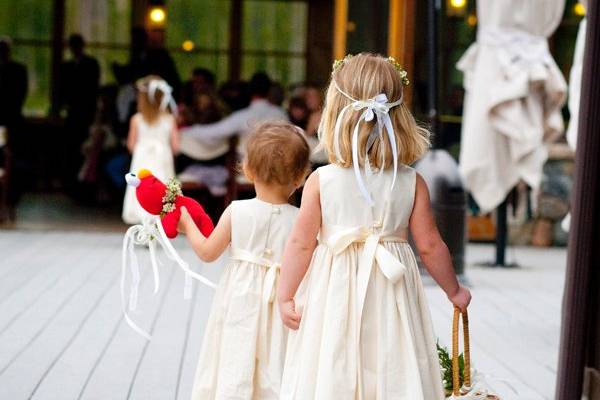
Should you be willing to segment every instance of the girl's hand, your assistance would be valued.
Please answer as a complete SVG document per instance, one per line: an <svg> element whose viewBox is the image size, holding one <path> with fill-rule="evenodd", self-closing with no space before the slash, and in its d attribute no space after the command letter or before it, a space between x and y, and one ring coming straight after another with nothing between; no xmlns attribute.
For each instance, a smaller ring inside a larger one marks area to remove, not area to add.
<svg viewBox="0 0 600 400"><path fill-rule="evenodd" d="M180 212L181 210L181 215L179 220L178 223L177 229L179 233L181 233L186 234L189 224L194 224L194 222L191 216L185 207L181 207Z"/></svg>
<svg viewBox="0 0 600 400"><path fill-rule="evenodd" d="M301 316L301 314L296 311L295 303L293 299L283 301L279 301L279 309L282 321L284 325L293 330L297 330L299 327Z"/></svg>
<svg viewBox="0 0 600 400"><path fill-rule="evenodd" d="M470 290L462 286L459 286L458 290L452 295L447 296L451 302L463 312L466 310L471 301L471 295Z"/></svg>

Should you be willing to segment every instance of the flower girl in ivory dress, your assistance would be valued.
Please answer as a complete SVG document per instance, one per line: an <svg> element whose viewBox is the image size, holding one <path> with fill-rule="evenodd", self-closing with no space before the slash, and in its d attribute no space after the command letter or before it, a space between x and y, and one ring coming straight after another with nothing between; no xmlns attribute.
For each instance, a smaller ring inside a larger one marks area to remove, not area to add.
<svg viewBox="0 0 600 400"><path fill-rule="evenodd" d="M404 85L408 84L406 74L394 60L368 54L361 54L335 63L319 130L322 144L327 151L331 164L320 168L309 177L305 185L299 216L285 248L278 292L279 307L284 324L295 330L290 335L280 399L309 400L441 400L444 395L432 324L416 261L407 239L409 228L428 271L446 293L450 301L464 310L470 302L470 292L458 284L448 250L438 233L430 207L427 187L422 178L408 166L420 157L428 148L428 132L418 127L402 99ZM302 287L304 303L302 309L295 302L298 287L310 264L310 271Z"/></svg>
<svg viewBox="0 0 600 400"><path fill-rule="evenodd" d="M298 209L288 204L288 198L304 180L309 166L309 148L302 131L288 122L267 122L257 127L248 140L243 168L247 178L253 182L257 196L250 200L234 201L225 211L210 237L204 238L186 212L182 212L179 229L185 233L196 253L205 262L215 261L229 246L230 257L216 292L204 337L193 389L192 400L234 399L241 400L278 400L286 346L287 330L283 325L274 299L284 245L294 223Z"/></svg>
<svg viewBox="0 0 600 400"><path fill-rule="evenodd" d="M132 155L130 171L136 172L142 169L148 169L161 181L166 182L175 176L173 154L178 151L179 141L175 118L169 111L176 112L176 105L171 94L172 89L166 82L159 77L150 75L136 82L138 111L130 120L130 127L127 140L127 146ZM127 186L122 215L123 221L128 224L134 224L142 222L143 217L150 215L141 208L136 198L134 186Z"/></svg>

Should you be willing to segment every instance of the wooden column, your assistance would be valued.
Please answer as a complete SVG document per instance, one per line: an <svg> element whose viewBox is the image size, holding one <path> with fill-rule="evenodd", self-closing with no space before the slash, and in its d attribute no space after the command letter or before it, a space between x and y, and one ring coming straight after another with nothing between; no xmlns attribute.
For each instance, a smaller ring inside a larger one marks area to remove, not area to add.
<svg viewBox="0 0 600 400"><path fill-rule="evenodd" d="M63 50L65 22L65 0L53 0L52 22L51 53L51 71L50 94L51 114L55 114L58 113L59 105L59 91L60 67L63 60Z"/></svg>
<svg viewBox="0 0 600 400"><path fill-rule="evenodd" d="M343 58L346 54L347 48L347 33L348 11L348 0L335 0L334 7L334 21L333 44L333 55L334 60Z"/></svg>
<svg viewBox="0 0 600 400"><path fill-rule="evenodd" d="M131 0L131 27L145 27L146 15L149 3L148 0Z"/></svg>
<svg viewBox="0 0 600 400"><path fill-rule="evenodd" d="M321 86L325 86L328 82L331 71L332 60L333 56L333 29L332 24L328 22L333 20L333 1L311 0L309 2L307 35L306 62L306 78L308 82Z"/></svg>
<svg viewBox="0 0 600 400"><path fill-rule="evenodd" d="M582 387L585 367L600 368L600 338L599 319L600 293L600 153L600 112L600 82L597 78L600 74L600 30L600 2L590 0L587 15L588 21L581 93L580 114L585 117L579 119L575 181L573 193L571 230L569 240L567 268L563 307L561 341L556 396L557 400L581 399Z"/></svg>
<svg viewBox="0 0 600 400"><path fill-rule="evenodd" d="M389 0L388 48L388 55L395 58L401 64L408 74L409 80L413 81L414 77L413 73L414 69L414 32L416 15L415 0ZM407 104L411 105L413 85L409 85L405 90L404 97Z"/></svg>
<svg viewBox="0 0 600 400"><path fill-rule="evenodd" d="M241 76L241 66L242 62L241 55L242 30L243 16L243 0L231 0L230 28L229 49L229 80L239 80Z"/></svg>

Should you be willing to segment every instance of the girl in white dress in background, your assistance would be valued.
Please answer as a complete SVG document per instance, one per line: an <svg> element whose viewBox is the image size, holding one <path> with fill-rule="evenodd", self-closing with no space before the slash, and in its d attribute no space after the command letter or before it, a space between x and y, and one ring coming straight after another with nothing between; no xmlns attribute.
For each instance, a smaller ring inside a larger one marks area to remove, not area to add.
<svg viewBox="0 0 600 400"><path fill-rule="evenodd" d="M130 119L130 127L127 140L127 146L132 155L132 160L130 170L135 173L142 168L148 169L158 178L164 182L175 176L174 163L174 153L178 153L179 145L179 137L175 117L168 111L176 112L175 104L171 94L172 88L158 76L148 76L136 82L138 112ZM144 216L149 214L139 205L135 195L135 188L127 186L124 201L122 216L124 222L128 224L136 224L141 222Z"/></svg>
<svg viewBox="0 0 600 400"><path fill-rule="evenodd" d="M215 261L229 246L230 257L216 292L204 337L193 388L192 400L234 399L239 400L278 400L286 347L287 329L283 326L274 299L284 245L296 218L297 208L288 204L289 197L304 181L309 165L309 147L300 129L286 122L267 122L257 127L248 139L243 167L248 179L254 183L256 199L235 201L226 209L212 234L205 239L187 213L183 210L179 228L185 234L198 256L205 262Z"/></svg>
<svg viewBox="0 0 600 400"><path fill-rule="evenodd" d="M368 54L361 54L335 63L319 131L331 164L316 170L306 182L298 218L284 252L278 295L279 306L284 324L297 331L291 331L281 390L281 399L308 400L442 400L444 395L432 324L416 261L407 239L409 228L426 268L455 305L464 310L470 301L470 292L458 284L448 250L437 231L429 203L428 190L422 178L409 166L428 149L428 132L418 126L402 100L403 86L407 84L406 74L394 60ZM301 301L297 296L297 290L310 265L310 270L303 285Z"/></svg>

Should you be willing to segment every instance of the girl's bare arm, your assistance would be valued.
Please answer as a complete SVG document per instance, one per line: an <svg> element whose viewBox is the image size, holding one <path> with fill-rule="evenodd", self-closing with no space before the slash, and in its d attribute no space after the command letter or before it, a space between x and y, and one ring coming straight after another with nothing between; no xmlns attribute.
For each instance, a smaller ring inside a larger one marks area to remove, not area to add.
<svg viewBox="0 0 600 400"><path fill-rule="evenodd" d="M138 130L137 127L137 118L138 117L134 116L130 119L130 123L129 130L127 140L127 147L130 153L133 153L134 148L137 141Z"/></svg>
<svg viewBox="0 0 600 400"><path fill-rule="evenodd" d="M173 119L173 125L170 140L171 147L173 154L177 154L179 153L180 145L180 133L179 133L175 119Z"/></svg>
<svg viewBox="0 0 600 400"><path fill-rule="evenodd" d="M189 214L185 207L181 207L181 216L178 227L179 231L185 234L190 244L199 258L205 262L211 262L217 259L225 251L231 240L231 211L229 207L225 210L211 235L207 238L202 234Z"/></svg>
<svg viewBox="0 0 600 400"><path fill-rule="evenodd" d="M470 294L467 289L460 286L453 268L451 256L447 247L440 235L436 225L434 217L430 204L429 192L425 182L421 176L417 173L415 200L412 214L410 220L410 228L417 249L426 268L430 274L447 295L450 300L461 309L466 308L470 301Z"/></svg>
<svg viewBox="0 0 600 400"><path fill-rule="evenodd" d="M296 222L288 239L283 255L281 271L277 294L280 306L280 311L284 324L292 329L297 329L300 321L300 314L296 311L293 299L299 286L307 271L316 245L321 222L321 215L318 172L314 172L307 180L304 186L300 210Z"/></svg>

